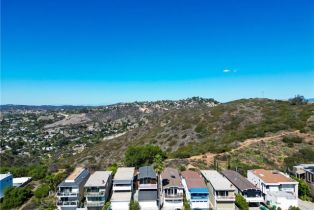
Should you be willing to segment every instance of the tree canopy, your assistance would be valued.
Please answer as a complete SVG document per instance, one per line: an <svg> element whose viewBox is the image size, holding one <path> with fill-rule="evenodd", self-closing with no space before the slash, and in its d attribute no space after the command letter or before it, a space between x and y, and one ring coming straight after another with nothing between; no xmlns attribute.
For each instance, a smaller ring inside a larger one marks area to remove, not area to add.
<svg viewBox="0 0 314 210"><path fill-rule="evenodd" d="M150 165L154 163L154 158L155 160L156 155L160 155L161 159L165 159L166 155L165 154L161 149L160 147L153 145L147 144L149 145L139 146L135 146L133 145L129 146L125 154L124 163L125 161L126 166L140 167L144 165Z"/></svg>

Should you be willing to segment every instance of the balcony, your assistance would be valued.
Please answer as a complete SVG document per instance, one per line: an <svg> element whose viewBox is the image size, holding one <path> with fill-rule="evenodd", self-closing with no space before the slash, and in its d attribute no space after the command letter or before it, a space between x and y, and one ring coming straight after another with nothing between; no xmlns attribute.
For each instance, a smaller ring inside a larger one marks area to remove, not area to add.
<svg viewBox="0 0 314 210"><path fill-rule="evenodd" d="M215 197L217 201L235 201L235 196L218 196L216 195Z"/></svg>
<svg viewBox="0 0 314 210"><path fill-rule="evenodd" d="M93 191L95 192L91 191L89 192L85 192L84 195L86 197L100 197L105 196L105 191L97 191L99 192Z"/></svg>
<svg viewBox="0 0 314 210"><path fill-rule="evenodd" d="M132 189L131 185L127 185L129 186L113 186L112 190L115 191L131 191Z"/></svg>
<svg viewBox="0 0 314 210"><path fill-rule="evenodd" d="M164 194L164 196L167 200L167 198L172 199L182 199L183 197L183 193L178 193L176 194Z"/></svg>
<svg viewBox="0 0 314 210"><path fill-rule="evenodd" d="M264 202L264 201L263 197L251 197L243 196L246 200L246 201L250 203L250 202L254 202L259 203Z"/></svg>
<svg viewBox="0 0 314 210"><path fill-rule="evenodd" d="M157 189L157 184L139 184L139 189Z"/></svg>
<svg viewBox="0 0 314 210"><path fill-rule="evenodd" d="M78 205L78 201L58 201L57 204L57 206L62 207L77 207Z"/></svg>
<svg viewBox="0 0 314 210"><path fill-rule="evenodd" d="M69 192L65 191L63 192L57 192L57 196L60 197L78 197L78 192Z"/></svg>
<svg viewBox="0 0 314 210"><path fill-rule="evenodd" d="M102 207L104 205L105 201L87 201L86 204L87 207Z"/></svg>

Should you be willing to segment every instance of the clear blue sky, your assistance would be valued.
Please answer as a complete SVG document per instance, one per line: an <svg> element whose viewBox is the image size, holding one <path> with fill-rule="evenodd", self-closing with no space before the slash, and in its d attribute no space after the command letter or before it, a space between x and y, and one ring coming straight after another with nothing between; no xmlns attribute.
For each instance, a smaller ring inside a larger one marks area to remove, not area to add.
<svg viewBox="0 0 314 210"><path fill-rule="evenodd" d="M314 97L314 0L264 0L260 1L244 0L179 0L175 1L169 0L148 1L98 0L81 1L57 0L48 1L38 0L2 0L1 15L2 26L1 47L1 104L104 104L140 100L179 99L194 96L213 97L221 102L240 98L261 97L284 99L300 94L309 97Z"/></svg>

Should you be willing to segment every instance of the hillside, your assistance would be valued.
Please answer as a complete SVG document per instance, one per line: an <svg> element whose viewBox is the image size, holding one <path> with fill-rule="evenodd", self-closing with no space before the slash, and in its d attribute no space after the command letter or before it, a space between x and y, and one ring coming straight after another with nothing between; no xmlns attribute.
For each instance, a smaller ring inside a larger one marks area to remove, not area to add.
<svg viewBox="0 0 314 210"><path fill-rule="evenodd" d="M168 158L182 161L191 156L208 153L217 154L223 154L241 146L247 139L258 138L269 136L276 136L278 132L295 132L299 130L303 133L305 132L309 134L312 141L313 122L314 108L314 104L302 105L290 105L289 102L264 99L246 99L244 100L239 100L211 107L201 105L196 107L185 107L169 110L158 115L151 115L147 117L147 122L141 126L135 128L119 137L101 142L72 157L63 158L61 162L67 164L78 163L98 168L102 168L109 164L121 161L123 157L125 149L131 144L139 145L146 144L153 144L158 145L167 152ZM236 159L242 152L231 154ZM279 162L275 167L282 167L283 161ZM259 142L255 142L251 146L259 147ZM281 141L280 139L270 137L276 141ZM274 157L282 158L284 157L274 155Z"/></svg>

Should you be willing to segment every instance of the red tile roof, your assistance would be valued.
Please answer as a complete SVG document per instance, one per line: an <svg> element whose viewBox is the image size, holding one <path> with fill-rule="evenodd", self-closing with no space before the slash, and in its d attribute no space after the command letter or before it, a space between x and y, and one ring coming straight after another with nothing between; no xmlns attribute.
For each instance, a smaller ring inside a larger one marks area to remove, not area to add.
<svg viewBox="0 0 314 210"><path fill-rule="evenodd" d="M181 173L182 177L186 180L187 185L189 189L194 188L207 188L207 185L206 185L204 180L200 174L194 171L184 171L182 172Z"/></svg>

